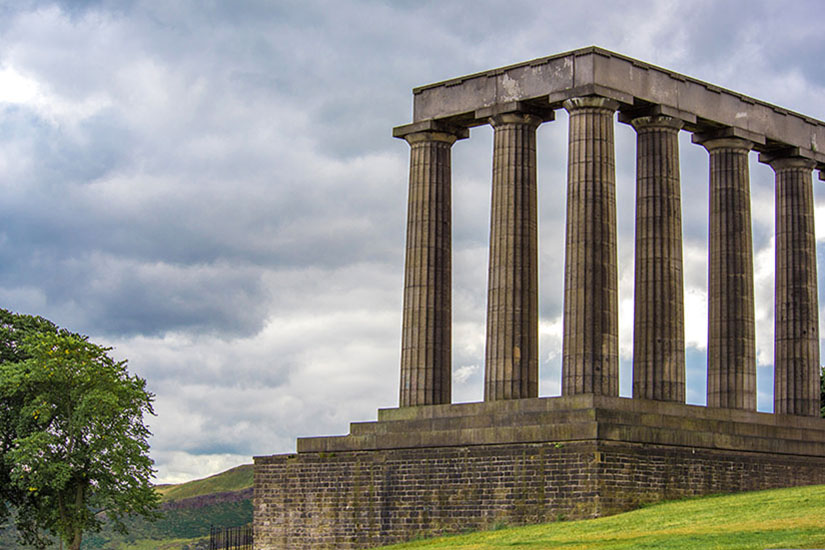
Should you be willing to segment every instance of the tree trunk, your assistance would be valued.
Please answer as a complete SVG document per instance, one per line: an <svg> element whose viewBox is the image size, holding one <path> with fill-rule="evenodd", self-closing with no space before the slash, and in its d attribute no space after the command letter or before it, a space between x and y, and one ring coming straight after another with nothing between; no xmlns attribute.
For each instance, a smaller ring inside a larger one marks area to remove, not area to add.
<svg viewBox="0 0 825 550"><path fill-rule="evenodd" d="M73 527L73 540L70 541L69 550L80 550L82 540L83 526L80 522L77 521L78 517L74 517L75 521ZM79 515L81 510L83 510L84 506L85 482L79 482L77 488L75 498L75 507L74 511L75 515Z"/></svg>
<svg viewBox="0 0 825 550"><path fill-rule="evenodd" d="M82 532L79 528L74 532L73 540L69 542L69 550L80 550L82 539Z"/></svg>

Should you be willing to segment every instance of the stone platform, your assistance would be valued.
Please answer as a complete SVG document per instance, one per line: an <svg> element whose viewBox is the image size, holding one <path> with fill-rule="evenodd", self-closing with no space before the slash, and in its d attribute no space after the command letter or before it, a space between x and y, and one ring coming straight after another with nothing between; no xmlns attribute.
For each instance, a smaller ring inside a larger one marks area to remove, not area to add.
<svg viewBox="0 0 825 550"><path fill-rule="evenodd" d="M677 403L582 394L571 396L401 408L380 410L377 422L352 423L349 436L299 438L297 454L255 457L255 549L365 548L404 540L417 536L557 520L600 516L627 510L649 502L714 493L825 483L825 419L686 405Z"/></svg>

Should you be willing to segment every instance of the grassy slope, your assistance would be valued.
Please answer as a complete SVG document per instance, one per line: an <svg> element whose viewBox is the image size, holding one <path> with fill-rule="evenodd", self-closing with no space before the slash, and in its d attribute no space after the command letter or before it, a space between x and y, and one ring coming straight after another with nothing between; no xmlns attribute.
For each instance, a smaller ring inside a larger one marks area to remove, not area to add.
<svg viewBox="0 0 825 550"><path fill-rule="evenodd" d="M253 483L253 464L239 466L218 474L202 479L175 485L158 485L156 489L163 501L177 500L219 492L236 491L251 487Z"/></svg>
<svg viewBox="0 0 825 550"><path fill-rule="evenodd" d="M114 536L107 545L102 539L99 543L101 548L119 548L123 550L143 550L147 549L168 550L177 550L187 547L193 547L196 540L208 534L210 525L233 527L250 522L252 518L252 502L248 500L239 502L216 504L193 510L166 510L162 519L151 523L138 519L133 520L129 535L125 537ZM239 466L218 474L206 478L175 485L163 485L155 487L163 502L178 500L220 492L237 491L251 487L253 483L253 464ZM94 541L90 540L90 547L94 545Z"/></svg>
<svg viewBox="0 0 825 550"><path fill-rule="evenodd" d="M825 548L825 485L710 497L659 504L619 515L591 520L562 522L454 536L385 547L394 550L488 550L517 547L521 550L555 549L576 550L614 550L647 549L689 550L722 549L741 550L775 548Z"/></svg>

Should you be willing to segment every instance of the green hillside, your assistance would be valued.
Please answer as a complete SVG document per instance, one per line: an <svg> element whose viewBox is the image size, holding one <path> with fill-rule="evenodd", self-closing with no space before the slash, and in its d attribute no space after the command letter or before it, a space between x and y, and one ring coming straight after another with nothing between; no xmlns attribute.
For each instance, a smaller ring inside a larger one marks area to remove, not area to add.
<svg viewBox="0 0 825 550"><path fill-rule="evenodd" d="M206 478L175 485L160 485L155 488L161 495L162 501L178 500L220 492L237 491L252 487L253 483L253 464L245 464Z"/></svg>
<svg viewBox="0 0 825 550"><path fill-rule="evenodd" d="M468 534L383 547L387 550L495 550L517 547L521 550L542 550L562 548L566 550L620 550L657 549L680 550L759 550L771 548L825 548L825 485L700 498L652 505L638 510L614 516L590 520L562 522Z"/></svg>

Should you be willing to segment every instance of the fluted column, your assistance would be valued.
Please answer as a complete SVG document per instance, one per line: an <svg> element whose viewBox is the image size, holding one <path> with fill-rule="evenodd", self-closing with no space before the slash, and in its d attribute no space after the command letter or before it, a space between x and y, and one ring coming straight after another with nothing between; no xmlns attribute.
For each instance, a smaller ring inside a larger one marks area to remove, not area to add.
<svg viewBox="0 0 825 550"><path fill-rule="evenodd" d="M752 145L749 141L737 138L718 138L705 140L697 139L709 152L710 160L709 262L707 406L752 410L756 409L756 367L753 263L748 154Z"/></svg>
<svg viewBox="0 0 825 550"><path fill-rule="evenodd" d="M521 113L506 113L491 117L490 122L494 129L490 246L488 289L484 400L511 399L533 397L538 396L538 269L536 161L536 129L541 122L540 117Z"/></svg>
<svg viewBox="0 0 825 550"><path fill-rule="evenodd" d="M637 133L635 259L633 391L633 398L685 402L685 360L682 240L678 133L683 124L680 120L664 115L636 117L631 122Z"/></svg>
<svg viewBox="0 0 825 550"><path fill-rule="evenodd" d="M618 395L618 318L615 174L613 117L618 105L614 100L597 97L567 99L563 104L569 115L568 181L563 334L562 395L586 393Z"/></svg>
<svg viewBox="0 0 825 550"><path fill-rule="evenodd" d="M776 253L775 280L774 413L820 417L820 393L817 274L812 173L815 163L803 158L778 158L769 162L775 172Z"/></svg>
<svg viewBox="0 0 825 550"><path fill-rule="evenodd" d="M451 397L451 147L458 137L450 133L435 131L422 131L401 136L411 145L402 332L400 406L411 406L450 403Z"/></svg>

